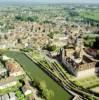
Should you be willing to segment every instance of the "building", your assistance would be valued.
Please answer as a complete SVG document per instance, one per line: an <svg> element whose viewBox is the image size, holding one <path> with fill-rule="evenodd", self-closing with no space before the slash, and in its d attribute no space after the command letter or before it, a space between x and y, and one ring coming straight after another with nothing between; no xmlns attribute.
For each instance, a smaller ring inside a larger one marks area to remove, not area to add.
<svg viewBox="0 0 99 100"><path fill-rule="evenodd" d="M0 80L0 90L2 90L16 85L18 82L14 77L8 77L8 78Z"/></svg>
<svg viewBox="0 0 99 100"><path fill-rule="evenodd" d="M4 49L11 48L15 48L15 43L11 41L12 42L7 41L5 42L1 42L0 44L0 48Z"/></svg>
<svg viewBox="0 0 99 100"><path fill-rule="evenodd" d="M7 69L3 67L5 66L0 62L0 79L7 76Z"/></svg>
<svg viewBox="0 0 99 100"><path fill-rule="evenodd" d="M5 68L0 68L0 78L8 76L7 75L7 69Z"/></svg>
<svg viewBox="0 0 99 100"><path fill-rule="evenodd" d="M84 50L83 41L84 40L80 37L76 37L74 45L71 46L71 47L67 47L66 49L64 48L60 50L60 58L62 62L65 67L71 74L76 76L80 78L83 77L94 75L96 74L97 71L98 73L99 67L96 67L97 62L93 60L92 60L90 56L87 56L87 55ZM70 46L71 42L70 44L69 42L69 46Z"/></svg>
<svg viewBox="0 0 99 100"><path fill-rule="evenodd" d="M8 94L6 94L2 96L2 100L10 100Z"/></svg>
<svg viewBox="0 0 99 100"><path fill-rule="evenodd" d="M17 97L16 97L14 92L10 92L10 93L2 95L1 97L0 95L0 100L18 100Z"/></svg>
<svg viewBox="0 0 99 100"><path fill-rule="evenodd" d="M9 95L10 100L17 100L17 98L14 92L10 92Z"/></svg>
<svg viewBox="0 0 99 100"><path fill-rule="evenodd" d="M11 59L12 58L5 56L7 55L2 55L1 60L6 61Z"/></svg>
<svg viewBox="0 0 99 100"><path fill-rule="evenodd" d="M93 49L89 48L84 50L86 51L85 52L91 56L96 57L97 57L97 49Z"/></svg>
<svg viewBox="0 0 99 100"><path fill-rule="evenodd" d="M66 43L67 45L68 35L62 34L55 34L52 40L51 40L53 45L56 45L58 47L62 47L66 45Z"/></svg>
<svg viewBox="0 0 99 100"><path fill-rule="evenodd" d="M13 59L11 60L7 60L5 63L5 65L7 69L9 72L9 76L14 76L14 77L18 76L23 75L25 74L21 66L19 65L21 64L19 64L15 61Z"/></svg>
<svg viewBox="0 0 99 100"><path fill-rule="evenodd" d="M22 88L22 90L24 94L24 95L28 95L32 93L32 88L29 83L30 82L25 82L25 84Z"/></svg>
<svg viewBox="0 0 99 100"><path fill-rule="evenodd" d="M79 77L84 77L92 75L95 75L97 69L98 71L99 69L99 68L96 67L96 64L97 62L90 60L92 59L87 56L83 54L85 53L82 52L78 55L80 56L75 57L74 52L75 54L75 50L69 50L61 49L60 52L60 58L63 64L68 71L73 75L76 75L74 76L81 78ZM81 57L80 55L81 53Z"/></svg>

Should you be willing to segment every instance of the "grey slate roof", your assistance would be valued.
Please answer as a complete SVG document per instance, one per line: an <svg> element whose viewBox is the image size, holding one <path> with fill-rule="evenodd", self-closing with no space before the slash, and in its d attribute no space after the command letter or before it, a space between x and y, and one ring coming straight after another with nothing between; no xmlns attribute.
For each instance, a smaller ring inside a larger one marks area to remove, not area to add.
<svg viewBox="0 0 99 100"><path fill-rule="evenodd" d="M10 92L10 93L0 96L0 100L18 100L14 92Z"/></svg>
<svg viewBox="0 0 99 100"><path fill-rule="evenodd" d="M8 94L6 94L2 96L2 100L9 100L9 98Z"/></svg>

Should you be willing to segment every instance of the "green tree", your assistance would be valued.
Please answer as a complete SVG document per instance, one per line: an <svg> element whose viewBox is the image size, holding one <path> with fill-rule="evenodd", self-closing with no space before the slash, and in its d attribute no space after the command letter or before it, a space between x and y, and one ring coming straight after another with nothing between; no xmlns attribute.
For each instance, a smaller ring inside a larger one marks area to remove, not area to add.
<svg viewBox="0 0 99 100"><path fill-rule="evenodd" d="M53 96L54 96L54 92L50 90L46 89L45 90L44 89L42 93L45 99L48 100Z"/></svg>
<svg viewBox="0 0 99 100"><path fill-rule="evenodd" d="M46 89L46 85L45 81L41 81L39 85L40 89L42 89L42 90Z"/></svg>
<svg viewBox="0 0 99 100"><path fill-rule="evenodd" d="M51 33L48 34L49 37L53 39L54 35L55 34L51 32Z"/></svg>
<svg viewBox="0 0 99 100"><path fill-rule="evenodd" d="M52 45L48 44L45 48L49 51L55 51L57 47L55 46L57 45Z"/></svg>

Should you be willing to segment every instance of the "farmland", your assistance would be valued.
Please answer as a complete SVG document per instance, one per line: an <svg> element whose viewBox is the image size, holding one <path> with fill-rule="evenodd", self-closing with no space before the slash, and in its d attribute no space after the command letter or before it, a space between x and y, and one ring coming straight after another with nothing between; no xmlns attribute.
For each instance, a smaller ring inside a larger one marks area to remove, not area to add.
<svg viewBox="0 0 99 100"><path fill-rule="evenodd" d="M82 11L78 14L81 16L88 19L95 21L99 21L99 11L98 10L94 10L92 14L92 11L91 10L87 10L85 11L86 10Z"/></svg>
<svg viewBox="0 0 99 100"><path fill-rule="evenodd" d="M51 100L69 100L73 97L68 93L64 91L66 90L64 90L55 82L42 71L39 67L35 65L33 61L32 61L26 56L22 53L18 52L6 52L6 54L10 57L14 58L15 59L22 65L24 69L31 78L33 81L35 79L41 81L45 81L47 85L47 88L52 90L54 92L54 96L49 99Z"/></svg>

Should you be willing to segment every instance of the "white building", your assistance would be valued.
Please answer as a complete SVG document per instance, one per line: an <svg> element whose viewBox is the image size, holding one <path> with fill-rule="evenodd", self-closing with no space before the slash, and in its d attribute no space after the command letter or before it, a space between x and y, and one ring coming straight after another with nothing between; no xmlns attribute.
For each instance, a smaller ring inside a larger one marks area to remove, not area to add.
<svg viewBox="0 0 99 100"><path fill-rule="evenodd" d="M16 79L12 77L9 77L0 81L0 90L2 90L16 85L18 81L14 80Z"/></svg>
<svg viewBox="0 0 99 100"><path fill-rule="evenodd" d="M2 59L3 61L7 61L8 60L12 58L5 56L7 55L2 55Z"/></svg>
<svg viewBox="0 0 99 100"><path fill-rule="evenodd" d="M32 93L32 88L28 82L25 82L25 84L22 88L22 90L24 94L24 95L28 95Z"/></svg>

